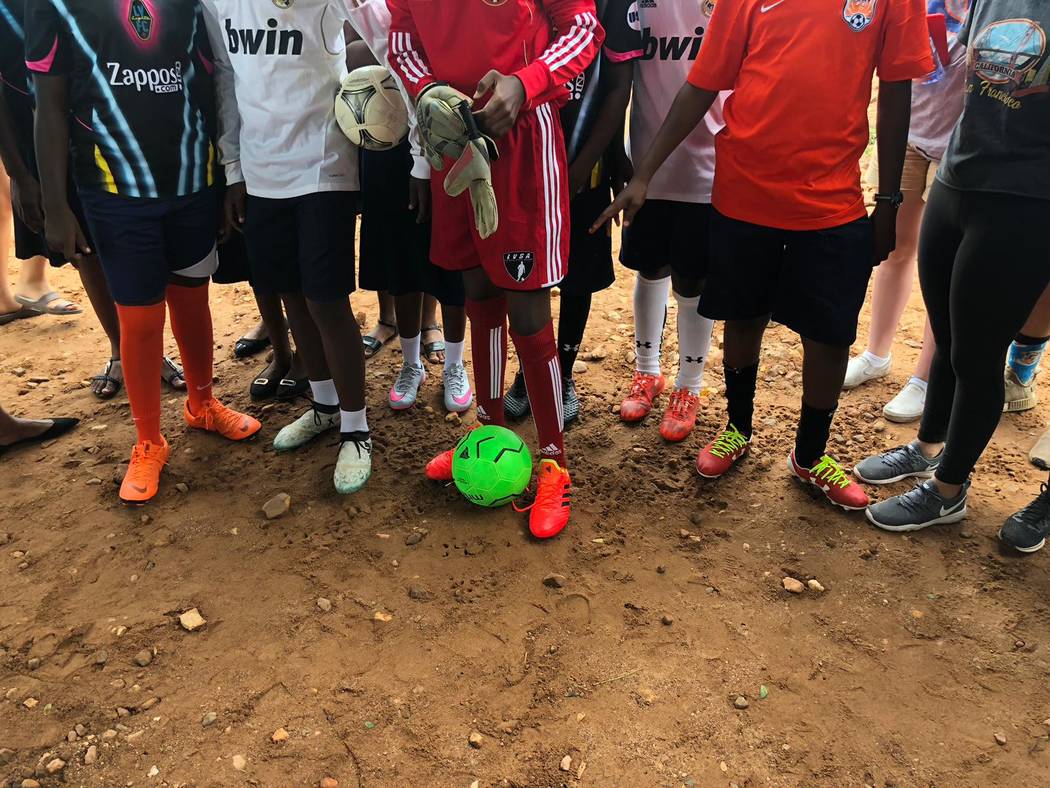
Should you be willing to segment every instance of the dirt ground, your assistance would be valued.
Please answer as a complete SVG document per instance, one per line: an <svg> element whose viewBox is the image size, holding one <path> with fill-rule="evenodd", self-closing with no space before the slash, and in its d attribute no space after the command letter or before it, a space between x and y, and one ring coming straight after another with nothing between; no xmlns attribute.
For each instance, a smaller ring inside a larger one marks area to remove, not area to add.
<svg viewBox="0 0 1050 788"><path fill-rule="evenodd" d="M1049 785L1050 559L1003 554L994 537L1001 521L1033 496L1043 475L1026 462L1026 451L1047 422L1048 408L1005 418L977 470L969 520L909 536L891 536L820 502L789 478L785 463L799 400L800 345L783 327L770 330L760 379L756 449L740 470L716 484L699 481L691 463L704 438L723 423L720 351L712 350L705 383L711 388L697 432L681 446L660 442L656 415L635 429L621 425L614 413L631 369L630 277L623 273L614 288L597 297L584 351L606 356L578 376L583 414L566 436L576 487L573 521L563 536L542 545L529 540L523 515L473 508L453 489L427 484L420 471L428 456L461 436L464 426L445 420L438 385L427 383L424 407L396 416L383 403L400 355L389 347L369 365L370 415L377 447L373 480L362 494L341 500L331 488L332 443L277 458L269 441L299 406L250 406L246 389L262 361L233 361L232 342L253 322L250 292L243 286L213 287L219 393L264 420L263 436L237 448L183 428L178 397L166 393L164 425L174 453L157 501L142 511L122 508L115 493L133 433L125 397L100 405L84 386L105 358L101 332L91 316L21 320L0 330L0 403L20 414L78 415L85 421L74 434L42 449L8 456L0 466L0 778L14 786L31 777L46 786L315 786L328 776L343 786L1044 786ZM911 438L914 428L883 423L880 408L906 379L922 333L917 291L902 327L892 378L843 396L834 451L846 463ZM292 497L289 514L267 522L260 506L280 491ZM826 591L790 595L781 588L784 576L818 580ZM193 634L180 628L178 614L196 607L208 623ZM69 269L53 276L64 292L85 299ZM374 298L359 293L354 305L375 318ZM669 331L665 354L676 362L676 341ZM55 757L67 765L48 776Z"/></svg>

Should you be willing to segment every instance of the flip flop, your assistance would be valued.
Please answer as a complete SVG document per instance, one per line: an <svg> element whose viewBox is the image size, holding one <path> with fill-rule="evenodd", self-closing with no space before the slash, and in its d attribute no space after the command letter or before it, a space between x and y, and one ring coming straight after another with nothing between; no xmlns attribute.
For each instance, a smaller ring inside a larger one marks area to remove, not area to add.
<svg viewBox="0 0 1050 788"><path fill-rule="evenodd" d="M443 339L436 341L430 342L423 344L423 354L427 361L432 364L439 364L444 362L436 357L437 353L446 351L446 344ZM433 325L425 326L421 326L421 332L435 331L443 333L443 327L437 323Z"/></svg>
<svg viewBox="0 0 1050 788"><path fill-rule="evenodd" d="M162 380L177 391L185 391L187 387L183 370L168 357L165 355L162 359L161 374Z"/></svg>
<svg viewBox="0 0 1050 788"><path fill-rule="evenodd" d="M12 322L23 319L39 316L38 312L23 307L17 310L0 314L0 326L6 325Z"/></svg>
<svg viewBox="0 0 1050 788"><path fill-rule="evenodd" d="M15 295L15 300L25 308L37 314L46 314L58 316L70 316L82 313L82 308L73 302L64 298L54 291L50 291L36 300L24 295Z"/></svg>
<svg viewBox="0 0 1050 788"><path fill-rule="evenodd" d="M117 395L121 389L123 385L122 379L116 378L110 374L115 363L119 364L121 359L110 359L101 373L90 378L93 385L96 382L103 382L103 387L99 392L91 391L98 399L103 401L111 399ZM112 384L112 389L109 388Z"/></svg>
<svg viewBox="0 0 1050 788"><path fill-rule="evenodd" d="M54 438L56 438L70 431L79 423L79 419L73 418L55 418L49 419L53 425L38 435L22 439L7 445L0 445L0 456L18 447L22 447L42 443Z"/></svg>
<svg viewBox="0 0 1050 788"><path fill-rule="evenodd" d="M256 355L264 350L271 345L271 340L268 336L254 339L245 337L240 338L235 342L234 353L235 358L242 359Z"/></svg>
<svg viewBox="0 0 1050 788"><path fill-rule="evenodd" d="M361 336L364 346L364 355L366 360L373 357L387 344L397 337L397 329L396 325L386 321L379 320L377 324L392 329L393 333L388 339L382 341L372 336L366 334Z"/></svg>

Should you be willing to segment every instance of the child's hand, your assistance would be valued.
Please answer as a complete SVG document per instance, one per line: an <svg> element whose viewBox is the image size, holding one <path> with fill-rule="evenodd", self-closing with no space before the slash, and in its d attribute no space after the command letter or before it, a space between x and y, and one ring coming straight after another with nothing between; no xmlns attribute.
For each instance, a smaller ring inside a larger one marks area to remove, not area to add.
<svg viewBox="0 0 1050 788"><path fill-rule="evenodd" d="M493 138L501 137L508 132L513 125L526 98L524 87L518 77L505 75L492 69L480 80L473 98L474 105L485 95L491 92L491 97L482 109L474 113L481 130Z"/></svg>

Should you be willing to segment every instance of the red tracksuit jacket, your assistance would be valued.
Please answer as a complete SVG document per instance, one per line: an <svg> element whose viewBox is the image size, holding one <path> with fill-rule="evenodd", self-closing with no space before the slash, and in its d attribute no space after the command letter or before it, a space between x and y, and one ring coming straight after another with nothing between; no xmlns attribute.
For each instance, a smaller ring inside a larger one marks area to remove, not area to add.
<svg viewBox="0 0 1050 788"><path fill-rule="evenodd" d="M559 107L568 96L567 83L583 72L599 52L605 34L597 19L594 0L386 0L392 17L389 38L389 60L413 98L433 81L446 82L467 95L472 96L481 78L491 69L518 77L525 88L527 110L551 101Z"/></svg>

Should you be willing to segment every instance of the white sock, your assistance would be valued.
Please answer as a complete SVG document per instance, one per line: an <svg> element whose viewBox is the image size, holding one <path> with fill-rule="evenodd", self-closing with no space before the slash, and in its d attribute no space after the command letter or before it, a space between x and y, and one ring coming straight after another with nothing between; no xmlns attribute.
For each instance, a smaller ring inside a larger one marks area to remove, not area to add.
<svg viewBox="0 0 1050 788"><path fill-rule="evenodd" d="M369 432L366 414L366 409L362 409L355 411L340 410L341 433L362 432Z"/></svg>
<svg viewBox="0 0 1050 788"><path fill-rule="evenodd" d="M635 281L634 298L634 310L636 349L636 370L646 374L659 374L662 337L671 282L671 276L655 280L648 280L638 274Z"/></svg>
<svg viewBox="0 0 1050 788"><path fill-rule="evenodd" d="M882 357L876 355L866 350L861 356L873 366L879 368L884 367L891 362L892 356Z"/></svg>
<svg viewBox="0 0 1050 788"><path fill-rule="evenodd" d="M454 366L463 364L465 341L453 342L446 340L445 361L444 365L446 369Z"/></svg>
<svg viewBox="0 0 1050 788"><path fill-rule="evenodd" d="M316 404L330 407L339 406L339 401L338 394L332 379L318 381L310 380L310 385L313 399Z"/></svg>
<svg viewBox="0 0 1050 788"><path fill-rule="evenodd" d="M928 381L922 379L915 376L911 376L908 383L915 386L921 390L925 394L927 391L928 385Z"/></svg>
<svg viewBox="0 0 1050 788"><path fill-rule="evenodd" d="M418 367L421 366L420 355L421 332L411 338L399 337L405 364Z"/></svg>
<svg viewBox="0 0 1050 788"><path fill-rule="evenodd" d="M689 298L673 293L678 303L677 325L680 358L678 375L675 384L675 389L687 389L695 395L699 395L706 358L712 340L713 321L700 315L697 310L700 296Z"/></svg>

